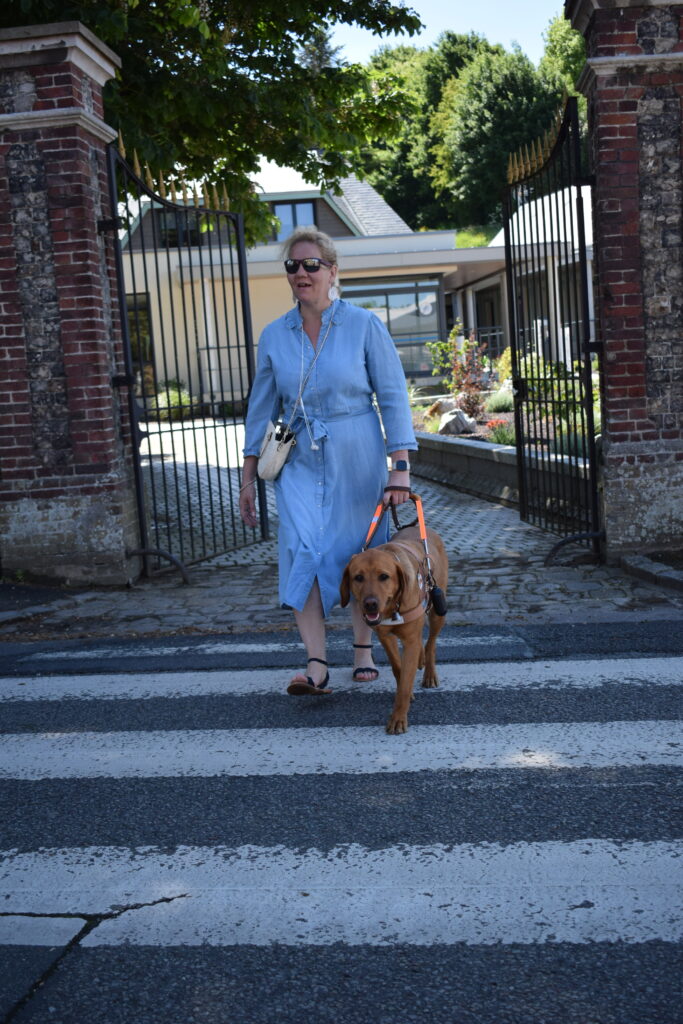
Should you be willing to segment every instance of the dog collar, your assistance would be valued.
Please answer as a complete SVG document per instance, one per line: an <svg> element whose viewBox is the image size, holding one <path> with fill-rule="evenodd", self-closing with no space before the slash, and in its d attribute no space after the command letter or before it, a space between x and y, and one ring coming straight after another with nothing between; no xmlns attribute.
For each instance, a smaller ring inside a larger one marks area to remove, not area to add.
<svg viewBox="0 0 683 1024"><path fill-rule="evenodd" d="M428 607L428 599L424 597L423 601L412 609L401 613L397 609L390 618L385 618L378 623L379 626L393 626L413 621L425 613Z"/></svg>

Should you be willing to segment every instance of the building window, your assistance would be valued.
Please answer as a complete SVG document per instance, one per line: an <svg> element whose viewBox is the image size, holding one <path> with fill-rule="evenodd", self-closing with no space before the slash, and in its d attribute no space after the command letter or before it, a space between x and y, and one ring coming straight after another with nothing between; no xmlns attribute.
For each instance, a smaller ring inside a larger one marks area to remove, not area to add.
<svg viewBox="0 0 683 1024"><path fill-rule="evenodd" d="M200 215L197 210L190 209L164 210L157 211L161 236L161 244L169 248L177 248L202 245L203 239L200 221Z"/></svg>
<svg viewBox="0 0 683 1024"><path fill-rule="evenodd" d="M275 216L280 220L280 225L274 229L273 237L275 241L285 241L296 227L305 226L311 226L315 224L315 210L314 203L310 201L286 201L272 203L271 207Z"/></svg>
<svg viewBox="0 0 683 1024"><path fill-rule="evenodd" d="M406 376L410 378L432 376L432 362L425 342L439 340L443 334L440 289L440 282L437 278L405 280L389 279L353 283L342 281L344 299L354 304L370 310L385 324L397 347Z"/></svg>

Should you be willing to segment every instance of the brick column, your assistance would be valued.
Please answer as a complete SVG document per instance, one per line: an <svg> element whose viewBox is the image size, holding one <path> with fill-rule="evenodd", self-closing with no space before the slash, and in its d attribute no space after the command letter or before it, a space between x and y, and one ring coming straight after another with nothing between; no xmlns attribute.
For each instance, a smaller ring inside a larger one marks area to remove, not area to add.
<svg viewBox="0 0 683 1024"><path fill-rule="evenodd" d="M102 120L102 86L114 74L120 59L78 22L0 31L0 564L5 575L20 571L30 577L75 582L122 583L138 568L126 560L126 549L138 547L130 439L125 409L111 378L124 370L116 310L116 284L110 240L98 231L98 221L109 216L105 150L114 133Z"/></svg>
<svg viewBox="0 0 683 1024"><path fill-rule="evenodd" d="M683 71L682 4L643 0L568 0L564 13L587 40L587 66L578 85L588 98L590 148L595 179L594 206L597 335L604 343L603 411L604 511L608 559L613 560L630 551L683 547L683 192L682 143Z"/></svg>

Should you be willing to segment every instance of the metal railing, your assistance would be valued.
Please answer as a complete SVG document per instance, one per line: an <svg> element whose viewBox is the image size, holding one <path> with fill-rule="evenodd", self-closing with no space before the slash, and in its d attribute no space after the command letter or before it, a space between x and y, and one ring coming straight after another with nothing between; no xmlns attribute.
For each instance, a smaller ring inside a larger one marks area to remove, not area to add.
<svg viewBox="0 0 683 1024"><path fill-rule="evenodd" d="M261 518L259 531L248 529L238 516L244 408L254 370L254 360L242 218L223 209L212 209L196 196L179 204L155 193L111 146L109 150L109 168L122 330L126 354L130 412L135 434L134 457L140 531L140 552L144 552L144 569L147 575L167 567L169 561L183 566L268 537L268 518L263 483L259 489Z"/></svg>
<svg viewBox="0 0 683 1024"><path fill-rule="evenodd" d="M602 536L598 499L597 460L594 413L600 353L592 339L589 312L585 218L591 214L587 193L590 180L583 171L576 99L569 99L553 145L530 147L535 158L529 159L529 148L512 166L512 182L505 197L504 212L508 294L521 516L525 519L565 538L590 544L599 555Z"/></svg>

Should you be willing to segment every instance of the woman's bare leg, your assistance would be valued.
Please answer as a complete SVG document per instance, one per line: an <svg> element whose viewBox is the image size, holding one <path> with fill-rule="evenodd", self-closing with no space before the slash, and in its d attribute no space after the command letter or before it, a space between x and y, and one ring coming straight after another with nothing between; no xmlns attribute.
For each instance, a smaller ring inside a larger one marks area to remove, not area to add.
<svg viewBox="0 0 683 1024"><path fill-rule="evenodd" d="M308 657L326 660L326 636L321 597L317 578L316 578L302 611L294 610L295 620ZM322 681L325 677L327 670L326 666L317 661L310 661L303 676L310 676L316 684Z"/></svg>

